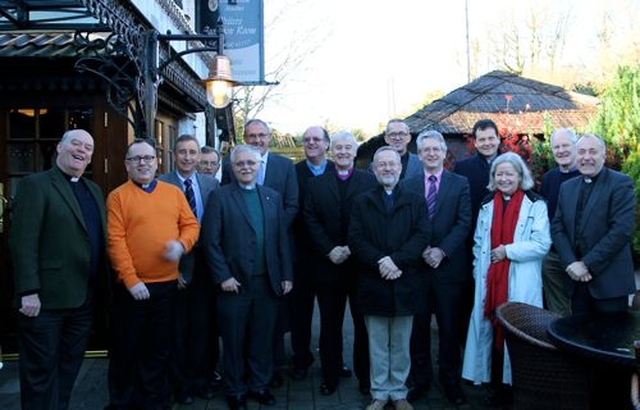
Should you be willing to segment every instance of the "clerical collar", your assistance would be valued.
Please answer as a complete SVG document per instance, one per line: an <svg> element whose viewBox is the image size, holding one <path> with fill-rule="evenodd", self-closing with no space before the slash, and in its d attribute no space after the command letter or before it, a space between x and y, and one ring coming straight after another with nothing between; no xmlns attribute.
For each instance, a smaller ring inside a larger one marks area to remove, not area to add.
<svg viewBox="0 0 640 410"><path fill-rule="evenodd" d="M346 170L336 169L336 174L337 178L344 181L350 178L354 171L354 169L353 167Z"/></svg>
<svg viewBox="0 0 640 410"><path fill-rule="evenodd" d="M61 169L60 170L61 172L66 179L71 182L74 183L78 182L80 179L80 177L71 175L68 174Z"/></svg>
<svg viewBox="0 0 640 410"><path fill-rule="evenodd" d="M154 179L149 183L145 184L142 184L132 180L133 183L137 186L143 190L148 193L150 193L154 190L157 185L157 181L158 180Z"/></svg>
<svg viewBox="0 0 640 410"><path fill-rule="evenodd" d="M567 174L573 172L577 170L577 165L575 164L566 169L561 167L558 167L560 173Z"/></svg>
<svg viewBox="0 0 640 410"><path fill-rule="evenodd" d="M598 178L599 174L598 174L594 176L588 176L584 175L582 176L584 183L589 184L596 182L597 178Z"/></svg>
<svg viewBox="0 0 640 410"><path fill-rule="evenodd" d="M248 191L255 190L256 188L256 184L244 184L238 183L239 187L244 191Z"/></svg>

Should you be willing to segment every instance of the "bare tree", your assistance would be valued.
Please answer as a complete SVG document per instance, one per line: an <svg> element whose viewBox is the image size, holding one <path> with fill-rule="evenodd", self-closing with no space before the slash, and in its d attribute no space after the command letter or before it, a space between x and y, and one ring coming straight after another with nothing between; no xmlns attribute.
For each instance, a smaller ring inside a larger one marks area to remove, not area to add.
<svg viewBox="0 0 640 410"><path fill-rule="evenodd" d="M295 75L300 72L304 64L312 55L329 34L329 27L322 24L322 19L318 19L315 26L306 26L295 32L291 32L291 24L287 24L287 20L293 17L296 12L302 12L309 6L310 0L294 0L274 12L265 23L265 46L267 57L265 64L265 78L268 83L264 85L254 85L239 87L235 90L234 98L237 102L234 106L234 116L236 123L236 128L240 135L244 123L249 119L257 117L264 108L267 101L278 102L286 93L288 85L295 81ZM270 39L274 37L286 37L287 41L279 42L287 45L278 49L269 48ZM265 6L270 5L266 1ZM283 144L288 145L288 141Z"/></svg>
<svg viewBox="0 0 640 410"><path fill-rule="evenodd" d="M492 56L495 64L510 72L521 74L525 72L553 72L559 56L561 56L566 42L569 19L571 15L571 9L562 10L549 8L548 4L531 3L529 8L520 14L515 10L511 10L511 16L505 19L501 19L498 25L492 29L489 35L490 43L494 45Z"/></svg>

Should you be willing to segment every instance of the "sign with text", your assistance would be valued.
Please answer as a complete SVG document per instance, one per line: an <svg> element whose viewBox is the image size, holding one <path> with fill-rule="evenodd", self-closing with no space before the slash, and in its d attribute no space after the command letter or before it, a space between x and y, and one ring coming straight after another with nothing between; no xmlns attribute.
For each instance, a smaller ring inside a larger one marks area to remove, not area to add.
<svg viewBox="0 0 640 410"><path fill-rule="evenodd" d="M232 74L234 79L248 85L264 83L264 37L263 0L199 0L199 28L210 27L215 27L217 19L221 17L224 24L225 36L224 54L230 58L232 66Z"/></svg>

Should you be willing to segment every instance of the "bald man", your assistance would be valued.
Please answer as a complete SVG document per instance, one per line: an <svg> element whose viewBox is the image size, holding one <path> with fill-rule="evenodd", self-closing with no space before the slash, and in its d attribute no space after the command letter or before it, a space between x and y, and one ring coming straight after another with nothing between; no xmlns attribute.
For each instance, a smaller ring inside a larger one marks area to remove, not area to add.
<svg viewBox="0 0 640 410"><path fill-rule="evenodd" d="M14 268L15 296L18 312L20 351L20 381L22 409L51 409L64 410L68 408L72 388L83 359L93 320L93 308L99 295L92 292L110 289L105 262L106 224L104 199L100 187L82 176L91 162L95 141L87 131L76 129L66 132L57 146L56 164L49 170L27 176L20 181L13 208L12 225L9 241Z"/></svg>

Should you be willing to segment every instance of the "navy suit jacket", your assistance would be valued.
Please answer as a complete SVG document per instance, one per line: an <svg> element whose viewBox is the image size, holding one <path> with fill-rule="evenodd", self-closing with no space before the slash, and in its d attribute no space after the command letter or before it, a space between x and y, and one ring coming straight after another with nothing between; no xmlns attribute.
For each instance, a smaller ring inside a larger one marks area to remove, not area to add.
<svg viewBox="0 0 640 410"><path fill-rule="evenodd" d="M474 156L455 162L453 171L457 174L467 177L470 188L473 222L473 227L475 225L480 207L483 200L489 193L487 186L489 182L490 165L485 158L478 154Z"/></svg>
<svg viewBox="0 0 640 410"><path fill-rule="evenodd" d="M628 176L604 167L594 182L593 190L583 211L582 224L582 239L586 248L581 259L587 266L593 278L588 284L591 295L597 299L618 297L636 292L630 245L634 231L635 209L634 181ZM576 213L582 178L578 177L567 181L561 185L558 200L558 205L551 227L553 243L565 268L570 264L578 260L576 256L577 242L575 237Z"/></svg>
<svg viewBox="0 0 640 410"><path fill-rule="evenodd" d="M467 265L467 258L468 252L465 246L465 242L471 232L472 216L469 184L466 177L444 170L442 175L437 194L434 216L430 221L431 229L431 239L430 246L442 248L447 257L442 261L433 277L434 281L446 283L467 281L471 273ZM403 180L400 185L408 190L418 193L422 197L426 199L424 179L424 172L422 175ZM433 269L424 264L429 270Z"/></svg>
<svg viewBox="0 0 640 410"><path fill-rule="evenodd" d="M234 182L213 191L209 198L202 221L201 242L207 261L215 283L219 284L234 276L246 290L249 285L249 278L253 269L256 240L248 209L242 196L241 187ZM257 186L257 190L259 195L264 218L265 252L266 268L271 286L276 295L282 295L281 281L293 281L292 265L284 214L279 193L267 186Z"/></svg>
<svg viewBox="0 0 640 410"><path fill-rule="evenodd" d="M214 189L218 189L220 186L219 182L213 177L197 173L195 175L202 199L203 207L206 206L209 195ZM183 280L188 284L192 281L195 264L195 256L192 250L181 258L179 266L179 270L182 275ZM184 185L178 176L177 171L173 171L173 172L161 175L159 179L163 181L177 186L180 190L184 191Z"/></svg>

